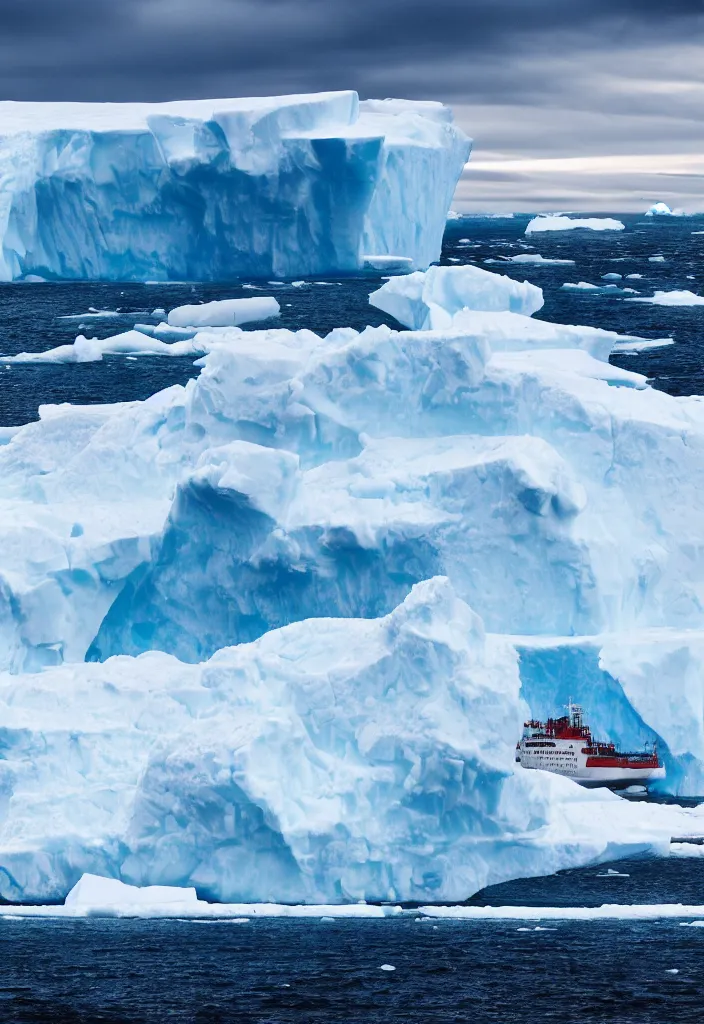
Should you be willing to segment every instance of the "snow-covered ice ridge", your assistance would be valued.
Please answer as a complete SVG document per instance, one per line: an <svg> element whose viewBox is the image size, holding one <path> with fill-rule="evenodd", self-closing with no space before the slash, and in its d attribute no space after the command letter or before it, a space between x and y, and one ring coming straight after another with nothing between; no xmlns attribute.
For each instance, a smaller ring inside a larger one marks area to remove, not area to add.
<svg viewBox="0 0 704 1024"><path fill-rule="evenodd" d="M423 269L439 256L448 208L472 143L452 122L451 110L438 103L392 100L360 102L354 91L295 96L173 102L156 104L0 103L0 281L30 277L129 280L225 280L242 274L283 277L358 270L365 254L403 258Z"/></svg>
<svg viewBox="0 0 704 1024"><path fill-rule="evenodd" d="M339 329L322 339L309 331L203 328L191 339L204 355L199 378L132 404L42 407L40 420L0 435L0 720L2 724L0 894L13 899L61 899L85 872L137 885L196 886L202 895L229 902L457 901L489 883L642 852L668 853L671 838L704 834L704 811L628 803L607 792L584 791L563 778L517 768L513 752L524 718L553 711L578 689L596 731L630 747L658 739L672 789L700 793L704 768L704 554L700 534L704 488L704 402L653 391L644 377L607 363L613 345L638 343L607 331L546 323L529 315L543 305L540 290L469 266L392 279L371 298L417 330Z"/></svg>

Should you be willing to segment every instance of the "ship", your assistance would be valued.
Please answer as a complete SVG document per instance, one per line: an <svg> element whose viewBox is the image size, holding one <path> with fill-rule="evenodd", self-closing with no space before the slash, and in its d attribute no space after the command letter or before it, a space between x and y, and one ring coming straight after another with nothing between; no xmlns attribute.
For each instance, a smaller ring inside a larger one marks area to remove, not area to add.
<svg viewBox="0 0 704 1024"><path fill-rule="evenodd" d="M542 722L533 719L525 723L522 737L516 747L516 760L524 769L540 769L568 777L585 787L607 787L611 789L623 789L633 785L646 786L651 782L665 777L665 769L659 757L656 744L637 752L618 751L614 743L595 740L584 720L583 707L569 700L567 715Z"/></svg>

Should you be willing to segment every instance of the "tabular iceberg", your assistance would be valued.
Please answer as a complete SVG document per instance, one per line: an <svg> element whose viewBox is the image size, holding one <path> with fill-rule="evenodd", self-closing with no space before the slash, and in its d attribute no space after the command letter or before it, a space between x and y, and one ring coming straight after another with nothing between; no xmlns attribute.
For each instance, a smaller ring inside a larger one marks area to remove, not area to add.
<svg viewBox="0 0 704 1024"><path fill-rule="evenodd" d="M439 256L446 217L458 178L469 155L470 141L452 122L451 111L438 103L393 100L361 102L352 91L304 96L141 104L0 103L0 281L31 277L127 280L226 280L242 274L271 277L357 271L365 254L403 258L422 269Z"/></svg>
<svg viewBox="0 0 704 1024"><path fill-rule="evenodd" d="M135 884L174 884L225 900L460 899L487 883L641 851L667 852L670 836L702 831L700 813L625 804L611 794L585 793L565 779L515 768L514 746L524 716L553 710L576 680L595 728L625 745L658 739L674 791L697 792L704 777L704 735L689 712L703 701L704 557L700 526L704 491L704 406L698 398L673 398L606 360L614 344L637 344L606 331L544 323L529 316L543 304L541 291L480 270L438 268L388 282L376 295L413 326L440 319L442 330L338 329L323 339L309 331L202 328L188 342L203 355L199 378L138 402L96 407L43 407L40 421L2 433L0 449L0 721L0 895L43 900L63 896L85 871ZM609 721L595 713L608 695Z"/></svg>

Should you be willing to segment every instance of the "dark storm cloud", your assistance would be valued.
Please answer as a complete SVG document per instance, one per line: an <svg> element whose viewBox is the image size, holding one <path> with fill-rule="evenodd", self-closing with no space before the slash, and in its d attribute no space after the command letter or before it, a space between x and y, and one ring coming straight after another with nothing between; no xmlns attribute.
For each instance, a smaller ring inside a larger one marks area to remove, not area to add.
<svg viewBox="0 0 704 1024"><path fill-rule="evenodd" d="M0 93L4 98L114 100L207 94L216 80L229 92L355 87L364 92L382 82L393 92L457 97L477 85L474 67L493 71L483 79L483 97L491 99L512 87L510 68L497 67L524 50L550 55L556 42L584 48L652 37L660 40L686 37L704 8L700 0L594 0L359 0L77 0L0 0Z"/></svg>
<svg viewBox="0 0 704 1024"><path fill-rule="evenodd" d="M153 0L0 0L0 99L156 100L180 97L219 96L355 88L363 95L434 98L454 103L460 122L477 140L476 155L489 152L509 157L538 152L622 152L662 143L679 151L690 137L701 136L704 0L543 0Z"/></svg>

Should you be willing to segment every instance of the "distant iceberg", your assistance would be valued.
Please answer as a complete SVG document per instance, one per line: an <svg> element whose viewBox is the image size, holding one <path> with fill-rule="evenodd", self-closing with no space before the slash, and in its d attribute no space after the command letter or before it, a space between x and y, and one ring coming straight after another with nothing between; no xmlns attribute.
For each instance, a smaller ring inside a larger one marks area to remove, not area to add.
<svg viewBox="0 0 704 1024"><path fill-rule="evenodd" d="M610 230L621 231L625 229L625 225L621 221L611 218L572 218L562 215L539 215L531 220L526 227L525 234L528 235L541 232L577 229L584 229L598 231Z"/></svg>
<svg viewBox="0 0 704 1024"><path fill-rule="evenodd" d="M649 217L660 216L681 216L681 211L673 211L668 205L663 202L656 202L646 211L645 216Z"/></svg>
<svg viewBox="0 0 704 1024"><path fill-rule="evenodd" d="M171 280L225 280L244 275L256 277L295 277L359 270L364 253L407 258L421 270L439 257L446 217L458 178L470 152L470 140L453 124L450 110L438 103L391 100L361 102L353 91L296 96L171 102L159 104L0 103L0 281L44 279Z"/></svg>

